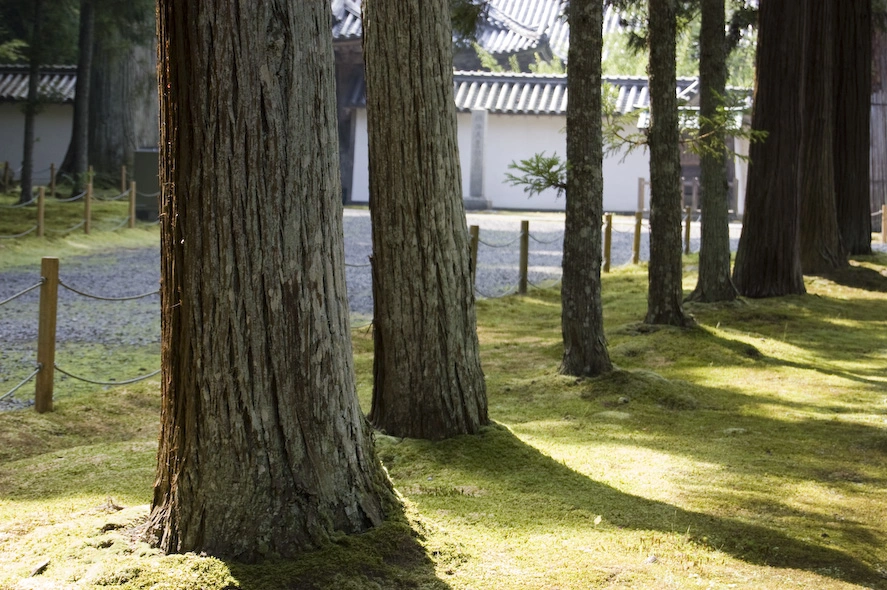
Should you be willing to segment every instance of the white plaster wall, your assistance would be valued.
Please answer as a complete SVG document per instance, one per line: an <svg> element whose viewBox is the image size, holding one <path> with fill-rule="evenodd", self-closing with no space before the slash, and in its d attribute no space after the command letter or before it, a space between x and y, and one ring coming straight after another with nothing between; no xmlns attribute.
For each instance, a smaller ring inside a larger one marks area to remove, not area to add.
<svg viewBox="0 0 887 590"><path fill-rule="evenodd" d="M558 198L554 189L529 198L521 187L512 186L506 182L505 175L511 162L526 159L539 152L551 155L555 153L562 157L566 155L565 117L559 116L490 114L488 118L484 187L486 197L495 209L564 210L564 197ZM649 178L647 151L638 150L623 159L623 154L611 155L604 160L604 211L627 212L636 211L638 177ZM365 109L356 112L355 143L352 196L353 202L362 203L368 202L368 155L366 117ZM468 194L470 175L470 147L471 113L458 113L457 118L463 190L464 195Z"/></svg>
<svg viewBox="0 0 887 590"><path fill-rule="evenodd" d="M71 137L73 105L48 105L37 114L35 121L34 166L36 183L47 182L49 177L48 169L51 164L60 165L65 155ZM23 157L24 116L19 103L0 103L0 167L4 161L8 161L11 168L15 171L18 179Z"/></svg>

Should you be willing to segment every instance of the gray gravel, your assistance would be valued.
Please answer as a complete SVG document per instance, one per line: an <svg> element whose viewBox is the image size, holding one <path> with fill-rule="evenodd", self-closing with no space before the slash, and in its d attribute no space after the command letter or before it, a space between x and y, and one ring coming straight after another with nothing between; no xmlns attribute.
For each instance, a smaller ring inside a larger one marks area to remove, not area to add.
<svg viewBox="0 0 887 590"><path fill-rule="evenodd" d="M563 215L558 213L495 213L468 214L468 225L479 225L481 242L478 252L477 290L480 297L500 296L515 291L518 279L520 221L530 220L529 282L536 285L555 282L561 277ZM144 299L124 302L102 302L85 298L60 288L57 338L60 343L90 342L113 346L151 345L159 342L159 297L155 295ZM151 248L107 254L78 257L64 261L60 270L61 280L76 289L108 297L122 297L155 291L159 285L159 250ZM35 362L38 290L0 307L0 396L27 375ZM348 293L354 326L367 322L372 314L371 274L368 265L371 243L369 212L349 209L344 214ZM631 257L633 222L632 218L617 218L613 223L612 266L627 264ZM0 274L0 300L39 282L39 267L28 269L17 269ZM699 247L698 224L693 224L690 247L696 252ZM737 248L740 226L731 226L731 248ZM646 230L642 237L642 259L647 259L649 241Z"/></svg>

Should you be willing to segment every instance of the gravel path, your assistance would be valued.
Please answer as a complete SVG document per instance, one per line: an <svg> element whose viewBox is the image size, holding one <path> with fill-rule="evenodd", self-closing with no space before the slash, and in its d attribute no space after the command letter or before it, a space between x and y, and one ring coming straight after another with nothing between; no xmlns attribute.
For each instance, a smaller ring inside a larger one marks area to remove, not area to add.
<svg viewBox="0 0 887 590"><path fill-rule="evenodd" d="M561 275L563 215L558 213L497 213L468 214L468 225L479 225L481 243L478 250L477 293L482 297L500 296L517 290L520 222L524 219L530 220L529 282L536 285L557 280ZM57 339L60 343L99 343L108 346L151 345L159 342L159 296L124 302L104 302L87 299L60 287ZM61 264L60 275L63 282L79 290L107 297L131 296L157 290L159 283L159 251L151 248L68 259ZM37 322L38 290L0 307L0 395L27 375L34 363ZM344 216L348 293L354 326L367 322L372 314L371 274L367 259L371 251L369 211L346 209ZM633 219L625 217L615 219L612 246L612 266L627 264L631 257ZM39 282L39 268L8 271L0 275L0 300ZM699 224L693 224L690 247L696 252L699 247ZM641 258L646 260L649 244L646 228L642 237ZM736 250L740 226L731 226L731 247Z"/></svg>

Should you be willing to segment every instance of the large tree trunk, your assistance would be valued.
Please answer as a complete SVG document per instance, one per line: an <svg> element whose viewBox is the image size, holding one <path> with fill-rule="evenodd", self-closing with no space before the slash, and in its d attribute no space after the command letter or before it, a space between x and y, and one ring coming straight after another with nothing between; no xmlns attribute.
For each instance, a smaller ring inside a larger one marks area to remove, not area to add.
<svg viewBox="0 0 887 590"><path fill-rule="evenodd" d="M474 299L469 266L469 244L462 197L453 91L452 42L448 0L366 0L364 7L364 36L370 164L370 209L373 229L374 359L374 387L370 421L390 435L434 439L475 432L488 421L485 384L480 362Z"/></svg>
<svg viewBox="0 0 887 590"><path fill-rule="evenodd" d="M800 109L802 113L799 173L800 207L800 255L803 274L816 274L831 271L846 265L847 258L837 221L835 198L835 159L833 155L835 123L834 76L835 39L834 24L836 0L819 0L805 3L805 40L801 62L803 71Z"/></svg>
<svg viewBox="0 0 887 590"><path fill-rule="evenodd" d="M335 533L358 533L382 522L386 507L393 508L391 486L375 455L370 431L356 401L344 273L344 256L338 171L329 1L322 0L276 3L252 0L161 0L158 4L161 70L162 137L162 426L148 538L166 552L203 552L250 562L268 556L290 556L324 543Z"/></svg>
<svg viewBox="0 0 887 590"><path fill-rule="evenodd" d="M833 152L835 169L837 219L844 245L851 255L871 254L870 176L870 144L872 73L872 0L841 0L837 3L834 94L836 114Z"/></svg>
<svg viewBox="0 0 887 590"><path fill-rule="evenodd" d="M107 32L96 42L96 53L93 61L91 97L90 105L89 160L97 172L115 175L122 163L132 168L134 150L143 147L156 147L157 141L156 48L152 37L146 45L134 45L119 38L119 34L112 30Z"/></svg>
<svg viewBox="0 0 887 590"><path fill-rule="evenodd" d="M701 0L700 53L700 130L702 153L701 157L702 219L701 246L699 256L699 272L697 286L688 299L701 302L731 301L736 298L737 292L732 282L730 265L731 259L729 231L729 212L726 157L724 128L717 124L718 110L724 103L727 73L726 62L725 15L725 0Z"/></svg>
<svg viewBox="0 0 887 590"><path fill-rule="evenodd" d="M570 165L568 169L563 260L562 303L562 327L564 350L561 373L578 376L595 376L612 370L604 332L601 296L601 224L603 192L602 160L603 156L601 120L602 114L601 91L602 6L598 0L573 0L569 14L571 38L569 61L571 70L568 82L570 99L567 106L567 158Z"/></svg>
<svg viewBox="0 0 887 590"><path fill-rule="evenodd" d="M88 169L89 107L90 82L94 44L95 18L93 0L80 0L80 19L78 49L79 54L71 137L66 155L59 169L59 173L70 175L73 180L73 193L80 193L87 182L85 178Z"/></svg>
<svg viewBox="0 0 887 590"><path fill-rule="evenodd" d="M794 0L769 0L760 4L756 83L752 120L752 129L770 133L764 141L751 143L743 228L735 263L733 280L741 295L753 298L805 293L799 250L798 148L801 134L800 94L801 84L800 54L803 40L803 4Z"/></svg>
<svg viewBox="0 0 887 590"><path fill-rule="evenodd" d="M43 0L35 0L32 8L34 17L29 49L29 79L27 100L24 109L25 118L24 123L23 156L20 184L21 189L19 203L23 204L33 200L33 153L35 133L35 119L39 104L39 79L42 56L40 46L42 22Z"/></svg>
<svg viewBox="0 0 887 590"><path fill-rule="evenodd" d="M651 197L650 206L650 256L648 274L648 305L645 323L685 326L689 321L682 309L682 273L680 136L676 92L676 0L649 0L649 76L651 121L649 133Z"/></svg>

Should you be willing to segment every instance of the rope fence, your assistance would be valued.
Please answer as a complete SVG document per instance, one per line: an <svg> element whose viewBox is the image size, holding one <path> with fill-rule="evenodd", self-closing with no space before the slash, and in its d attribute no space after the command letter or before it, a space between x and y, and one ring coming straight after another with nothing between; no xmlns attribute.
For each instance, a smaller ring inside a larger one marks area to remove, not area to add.
<svg viewBox="0 0 887 590"><path fill-rule="evenodd" d="M61 367L55 362L56 346L56 328L58 313L58 293L60 287L80 296L99 301L120 302L147 298L159 294L159 289L146 293L128 296L114 297L93 294L73 287L63 282L59 276L59 259L52 257L44 257L41 263L41 277L40 281L0 301L1 306L40 288L37 345L37 366L28 376L9 391L0 395L0 401L9 398L32 380L36 380L34 402L35 410L39 413L53 411L54 371L76 380L96 385L111 386L131 384L159 375L160 369L148 374L122 380L99 380L81 376Z"/></svg>
<svg viewBox="0 0 887 590"><path fill-rule="evenodd" d="M127 216L114 222L112 226L102 231L114 232L124 227L134 228L136 220L136 197L151 198L157 196L161 193L147 194L138 192L135 181L127 183L126 166L121 166L120 192L114 196L102 197L95 194L93 184L95 174L91 166L86 176L86 186L84 191L66 198L56 198L56 173L55 164L49 167L50 175L48 186L37 187L36 196L27 202L10 205L0 205L0 209L18 209L34 205L37 209L36 225L23 232L10 235L0 235L0 239L17 239L36 232L38 237L44 237L47 232L62 234L83 228L84 233L89 234L92 229L92 201L115 202L127 199L129 203ZM47 228L45 221L46 190L48 190L50 196L55 197L54 201L60 203L72 203L81 200L84 204L83 218L81 222L64 229ZM6 162L3 174L0 178L4 192L8 192L11 181L9 175L11 170Z"/></svg>

